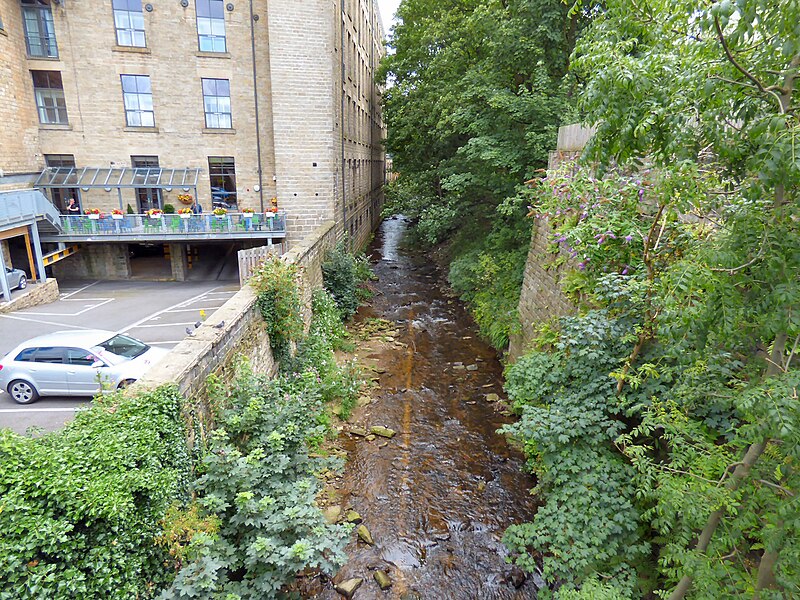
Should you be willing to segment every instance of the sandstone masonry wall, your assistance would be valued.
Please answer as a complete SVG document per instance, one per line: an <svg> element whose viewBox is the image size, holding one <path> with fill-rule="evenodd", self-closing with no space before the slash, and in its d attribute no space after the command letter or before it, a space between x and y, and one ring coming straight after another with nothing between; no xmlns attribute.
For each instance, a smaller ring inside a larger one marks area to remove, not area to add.
<svg viewBox="0 0 800 600"><path fill-rule="evenodd" d="M7 313L53 302L59 298L59 288L57 282L54 278L48 278L44 284L40 283L30 284L22 296L19 291L12 291L12 302L4 302L0 298L0 314Z"/></svg>

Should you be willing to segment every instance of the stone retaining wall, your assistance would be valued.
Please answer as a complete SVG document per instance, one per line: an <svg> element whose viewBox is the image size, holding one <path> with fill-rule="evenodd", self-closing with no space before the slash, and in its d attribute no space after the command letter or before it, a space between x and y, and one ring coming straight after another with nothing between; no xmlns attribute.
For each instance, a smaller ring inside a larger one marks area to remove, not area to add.
<svg viewBox="0 0 800 600"><path fill-rule="evenodd" d="M247 357L253 371L260 374L272 375L278 370L272 354L265 325L256 306L256 293L249 285L245 286L209 317L191 336L186 338L170 351L169 355L128 390L133 393L171 383L176 384L183 396L189 400L190 408L197 413L206 413L206 383L208 376L214 374L227 381L232 378L235 357ZM321 265L327 250L337 243L337 234L334 222L326 222L318 230L283 256L284 260L298 264L303 268L303 296L309 301L314 290L322 287ZM305 315L308 323L310 319L310 312Z"/></svg>
<svg viewBox="0 0 800 600"><path fill-rule="evenodd" d="M56 279L49 277L45 283L31 283L22 296L19 291L12 291L12 302L6 302L0 299L0 314L7 313L44 304L48 304L55 301L59 298L59 287Z"/></svg>

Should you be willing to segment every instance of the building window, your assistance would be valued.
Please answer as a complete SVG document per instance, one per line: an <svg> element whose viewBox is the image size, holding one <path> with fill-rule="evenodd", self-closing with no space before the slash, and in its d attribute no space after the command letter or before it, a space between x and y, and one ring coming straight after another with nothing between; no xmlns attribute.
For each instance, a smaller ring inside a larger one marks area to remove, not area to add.
<svg viewBox="0 0 800 600"><path fill-rule="evenodd" d="M121 75L126 122L129 127L155 127L153 104L150 77L145 75Z"/></svg>
<svg viewBox="0 0 800 600"><path fill-rule="evenodd" d="M61 76L60 72L52 71L32 71L35 98L39 116L40 124L67 124L68 120Z"/></svg>
<svg viewBox="0 0 800 600"><path fill-rule="evenodd" d="M81 197L79 188L53 188L50 190L52 203L59 209L62 214L81 215ZM46 166L51 168L74 169L76 166L74 155L68 154L44 154ZM70 211L68 208L70 199L74 199L77 205L78 211ZM73 183L77 183L75 174L66 177L64 182Z"/></svg>
<svg viewBox="0 0 800 600"><path fill-rule="evenodd" d="M231 208L237 206L236 180L234 158L230 157L209 157L209 172L212 201L213 207Z"/></svg>
<svg viewBox="0 0 800 600"><path fill-rule="evenodd" d="M112 0L117 42L118 45L122 46L145 47L146 45L142 7L141 0Z"/></svg>
<svg viewBox="0 0 800 600"><path fill-rule="evenodd" d="M209 79L203 78L202 83L206 128L219 128L228 129L232 128L232 123L230 93L229 81L225 79Z"/></svg>
<svg viewBox="0 0 800 600"><path fill-rule="evenodd" d="M134 183L141 184L153 183L158 181L160 169L158 156L131 156L131 163L133 168L137 169L133 178ZM157 208L162 208L162 197L160 188L141 187L135 188L138 212L143 213L149 210Z"/></svg>
<svg viewBox="0 0 800 600"><path fill-rule="evenodd" d="M196 0L197 24L199 47L200 51L209 52L226 52L226 43L224 13L223 0Z"/></svg>
<svg viewBox="0 0 800 600"><path fill-rule="evenodd" d="M42 0L22 0L23 22L28 56L33 57L56 58L58 55L53 18L49 2Z"/></svg>

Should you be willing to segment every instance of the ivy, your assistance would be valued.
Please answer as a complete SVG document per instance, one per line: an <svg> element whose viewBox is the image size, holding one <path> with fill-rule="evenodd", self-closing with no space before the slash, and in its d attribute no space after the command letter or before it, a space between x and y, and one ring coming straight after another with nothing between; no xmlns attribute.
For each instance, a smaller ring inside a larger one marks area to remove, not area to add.
<svg viewBox="0 0 800 600"><path fill-rule="evenodd" d="M285 262L278 257L270 257L261 264L249 281L258 294L256 303L266 324L273 354L279 362L289 356L292 346L304 334L303 307L300 289L301 268L294 264Z"/></svg>

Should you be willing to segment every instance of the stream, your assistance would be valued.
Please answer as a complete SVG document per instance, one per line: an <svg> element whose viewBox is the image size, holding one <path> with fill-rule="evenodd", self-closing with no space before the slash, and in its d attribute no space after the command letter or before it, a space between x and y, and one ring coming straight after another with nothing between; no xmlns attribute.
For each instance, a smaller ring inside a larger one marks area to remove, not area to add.
<svg viewBox="0 0 800 600"><path fill-rule="evenodd" d="M537 505L530 493L535 481L523 471L524 457L495 431L510 420L492 394L502 395L502 368L495 351L478 337L477 328L461 302L449 295L445 276L427 255L403 243L408 224L402 216L384 220L369 251L378 290L368 307L362 307L355 319L387 319L397 328L396 343L381 348L372 357L380 367L379 388L373 392L373 402L354 412L353 425L366 428L379 424L397 431L393 438L371 440L342 432L340 440L349 457L337 489L342 507L358 511L375 541L372 547L354 538L346 548L349 559L333 580L306 598L341 600L332 585L356 577L365 579L353 596L356 600L387 599L410 600L464 600L535 599L541 578L523 574L506 563L507 552L500 539L507 526L532 519ZM382 592L372 575L376 569L386 570L393 585Z"/></svg>

